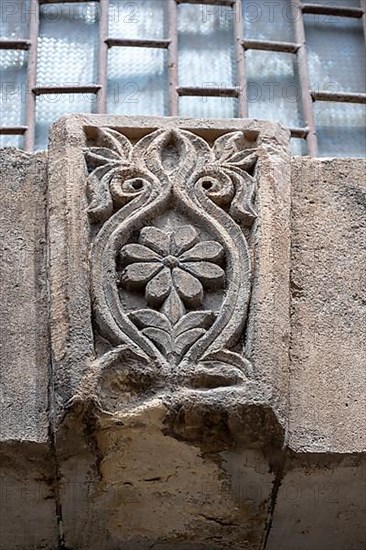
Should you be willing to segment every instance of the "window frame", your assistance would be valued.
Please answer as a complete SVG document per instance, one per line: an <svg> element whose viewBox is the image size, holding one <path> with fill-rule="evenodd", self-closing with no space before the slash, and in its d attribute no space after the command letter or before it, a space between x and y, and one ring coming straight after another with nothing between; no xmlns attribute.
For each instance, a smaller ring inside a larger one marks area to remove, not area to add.
<svg viewBox="0 0 366 550"><path fill-rule="evenodd" d="M167 49L168 55L169 116L179 116L179 98L186 96L205 97L205 96L238 98L238 118L248 118L248 107L245 53L250 50L290 53L296 55L297 61L304 126L289 128L291 137L305 140L309 157L319 156L318 144L313 104L319 101L366 104L366 93L326 92L312 90L310 84L304 21L303 14L314 14L363 19L364 40L366 44L366 0L361 0L361 7L331 6L291 0L294 30L294 42L246 39L241 19L243 0L167 0L169 38L157 40L151 39L125 39L108 35L108 22L109 0L93 0L100 5L98 43L97 76L97 84L91 85L63 86L37 86L36 76L37 62L37 45L39 33L41 4L51 4L71 2L80 3L86 0L30 0L29 39L0 39L0 49L17 50L24 50L28 52L27 80L26 86L25 125L10 127L0 127L0 135L24 135L24 150L30 152L34 151L36 118L36 97L45 94L93 93L97 95L96 110L97 114L107 114L107 80L108 50L113 47L138 47ZM201 4L228 7L235 10L234 25L234 36L237 85L232 87L213 88L178 86L178 45L177 12L179 4Z"/></svg>

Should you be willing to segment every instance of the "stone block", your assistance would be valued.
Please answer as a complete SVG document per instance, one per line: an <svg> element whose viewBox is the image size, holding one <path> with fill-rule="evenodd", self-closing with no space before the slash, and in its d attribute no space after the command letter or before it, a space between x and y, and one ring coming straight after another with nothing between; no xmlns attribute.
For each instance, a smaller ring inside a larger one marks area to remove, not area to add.
<svg viewBox="0 0 366 550"><path fill-rule="evenodd" d="M202 548L259 549L272 509L272 493L281 465L287 409L289 320L290 182L288 132L274 124L241 120L200 121L191 119L95 116L66 116L52 127L49 165L51 336L53 357L56 451L59 472L64 541L67 546L99 550L119 548ZM212 499L207 493L207 485L216 488Z"/></svg>

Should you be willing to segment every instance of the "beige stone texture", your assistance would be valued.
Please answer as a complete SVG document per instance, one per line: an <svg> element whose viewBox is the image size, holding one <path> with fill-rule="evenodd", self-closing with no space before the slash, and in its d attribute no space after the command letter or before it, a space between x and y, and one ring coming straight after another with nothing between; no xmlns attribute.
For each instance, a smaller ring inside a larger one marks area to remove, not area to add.
<svg viewBox="0 0 366 550"><path fill-rule="evenodd" d="M58 531L53 487L54 467L49 441L48 403L49 363L50 354L47 301L46 252L46 157L44 153L31 155L12 149L2 149L0 153L0 282L1 288L0 311L0 550L19 550L45 548L52 550L58 547Z"/></svg>
<svg viewBox="0 0 366 550"><path fill-rule="evenodd" d="M292 216L291 249L292 333L290 354L291 358L289 436L288 446L298 452L328 452L339 453L366 452L366 228L366 183L365 179L366 162L358 159L310 160L301 158L292 161Z"/></svg>

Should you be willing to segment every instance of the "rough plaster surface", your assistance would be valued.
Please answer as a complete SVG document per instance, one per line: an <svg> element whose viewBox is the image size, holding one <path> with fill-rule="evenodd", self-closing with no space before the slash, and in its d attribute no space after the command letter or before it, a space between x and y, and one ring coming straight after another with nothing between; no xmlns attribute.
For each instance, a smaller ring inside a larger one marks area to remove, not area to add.
<svg viewBox="0 0 366 550"><path fill-rule="evenodd" d="M364 452L366 448L366 220L365 212L366 202L365 160L323 160L297 159L292 162L292 256L291 261L292 319L289 437L289 447L300 452Z"/></svg>

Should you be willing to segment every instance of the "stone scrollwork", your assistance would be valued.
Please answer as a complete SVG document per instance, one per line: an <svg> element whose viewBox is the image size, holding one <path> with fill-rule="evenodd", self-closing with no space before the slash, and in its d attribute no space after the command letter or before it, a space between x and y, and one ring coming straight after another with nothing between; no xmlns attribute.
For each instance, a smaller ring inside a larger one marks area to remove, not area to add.
<svg viewBox="0 0 366 550"><path fill-rule="evenodd" d="M248 247L241 225L250 226L257 216L254 209L256 151L245 147L244 135L241 131L229 132L217 138L212 145L192 132L183 130L158 130L150 132L135 143L119 131L103 127L98 134L98 146L90 147L85 154L89 174L87 184L92 241L91 260L93 309L98 332L109 342L112 349L99 358L100 365L116 364L128 350L128 364L135 362L134 371L143 363L155 372L151 380L161 380L165 386L184 386L204 389L244 383L251 375L251 364L238 351L246 319L251 283L250 261Z"/></svg>

